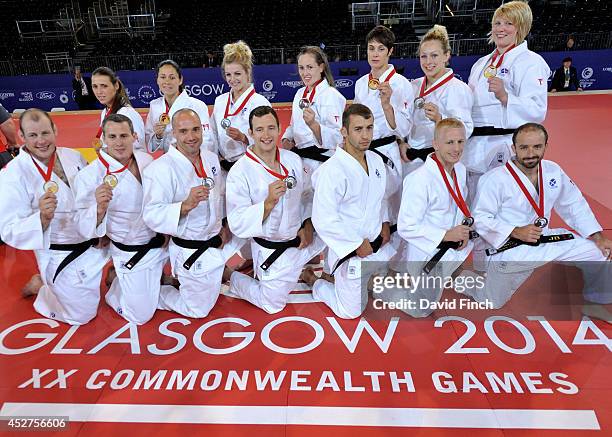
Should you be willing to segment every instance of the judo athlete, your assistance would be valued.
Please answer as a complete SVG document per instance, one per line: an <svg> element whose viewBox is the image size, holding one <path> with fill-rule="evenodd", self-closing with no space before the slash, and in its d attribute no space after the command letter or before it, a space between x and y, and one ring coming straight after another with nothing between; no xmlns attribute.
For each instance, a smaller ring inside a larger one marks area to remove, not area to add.
<svg viewBox="0 0 612 437"><path fill-rule="evenodd" d="M172 124L173 135L176 139L176 146L170 146L167 153L149 165L143 173L144 199L143 221L154 231L172 236L169 246L169 252L172 271L180 283L179 289L161 289L158 308L177 312L185 316L199 318L205 317L213 307L218 297L222 281L229 279L229 268L224 279L225 262L237 251L244 241L231 236L228 227L221 225L225 215L225 189L217 155L201 147L203 130L201 121L197 113L190 109L182 109L174 113Z"/></svg>
<svg viewBox="0 0 612 437"><path fill-rule="evenodd" d="M236 271L231 275L230 288L231 292L270 313L280 312L285 306L290 293L295 287L304 266L312 257L319 254L326 246L318 236L313 236L313 227L310 219L312 207L312 187L308 169L297 154L278 147L280 129L278 117L274 109L268 106L260 106L252 111L249 117L249 134L255 142L229 171L226 185L228 218L230 229L234 235L250 240L257 279Z"/></svg>

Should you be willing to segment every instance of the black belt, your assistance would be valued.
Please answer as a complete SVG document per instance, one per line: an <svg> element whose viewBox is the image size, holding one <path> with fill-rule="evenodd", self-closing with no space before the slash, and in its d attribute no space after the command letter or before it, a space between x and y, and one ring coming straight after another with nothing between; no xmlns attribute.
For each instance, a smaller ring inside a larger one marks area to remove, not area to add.
<svg viewBox="0 0 612 437"><path fill-rule="evenodd" d="M112 244L122 251L131 252L136 252L136 254L129 259L125 266L129 271L152 249L161 248L165 242L165 238L163 234L157 233L148 243L139 245L128 245L118 242L111 240Z"/></svg>
<svg viewBox="0 0 612 437"><path fill-rule="evenodd" d="M373 140L370 144L368 149L372 151L381 157L384 163L392 168L396 167L395 166L392 160L387 156L381 152L376 149L387 145L397 141L396 137L393 135Z"/></svg>
<svg viewBox="0 0 612 437"><path fill-rule="evenodd" d="M537 242L533 243L528 243L518 239L511 237L498 249L486 249L485 253L489 256L523 245L526 245L535 247L541 244L551 243L563 241L571 240L575 238L573 234L569 233L567 234L545 235L540 236Z"/></svg>
<svg viewBox="0 0 612 437"><path fill-rule="evenodd" d="M80 243L68 244L50 244L50 250L67 251L71 252L62 261L59 265L55 273L53 279L53 283L59 274L59 273L73 261L88 250L89 248L98 244L100 239L94 238Z"/></svg>
<svg viewBox="0 0 612 437"><path fill-rule="evenodd" d="M221 161L220 159L220 164L223 169L229 172L229 171L232 167L237 161L228 161L224 159L222 159Z"/></svg>
<svg viewBox="0 0 612 437"><path fill-rule="evenodd" d="M282 242L276 242L257 237L253 237L253 239L256 243L265 248L274 250L271 254L260 266L266 272L272 264L289 248L299 247L301 241L300 237L297 236L291 240L286 241Z"/></svg>
<svg viewBox="0 0 612 437"><path fill-rule="evenodd" d="M183 267L188 270L190 269L192 265L204 252L210 248L219 248L222 244L222 240L219 234L208 240L187 240L177 237L172 237L173 242L180 247L184 248L193 249L197 250L183 263Z"/></svg>
<svg viewBox="0 0 612 437"><path fill-rule="evenodd" d="M513 134L516 129L498 128L492 126L482 126L478 127L474 127L473 131L471 136L475 137L478 136L500 136L504 135Z"/></svg>
<svg viewBox="0 0 612 437"><path fill-rule="evenodd" d="M434 255L425 265L422 270L427 274L428 274L434 269L441 259L449 249L456 249L460 248L460 242L452 241L445 241L440 243L437 247L438 251ZM469 238L470 240L480 237L476 231L470 231Z"/></svg>
<svg viewBox="0 0 612 437"><path fill-rule="evenodd" d="M426 160L428 155L434 152L434 148L432 147L428 147L426 148L421 149L409 148L407 151L407 155L408 159L413 160L419 158L423 160L424 161Z"/></svg>
<svg viewBox="0 0 612 437"><path fill-rule="evenodd" d="M336 263L331 273L333 275L337 268L343 263L352 257L356 256L356 250L354 250L336 262ZM374 241L370 242L374 254L378 251L382 245L382 235L379 235ZM390 228L390 235L397 231L397 225L391 225Z"/></svg>
<svg viewBox="0 0 612 437"><path fill-rule="evenodd" d="M301 148L294 147L289 150L295 153L302 158L306 158L321 162L327 161L331 157L324 154L330 150L328 149L322 148L315 146L307 146L309 147Z"/></svg>

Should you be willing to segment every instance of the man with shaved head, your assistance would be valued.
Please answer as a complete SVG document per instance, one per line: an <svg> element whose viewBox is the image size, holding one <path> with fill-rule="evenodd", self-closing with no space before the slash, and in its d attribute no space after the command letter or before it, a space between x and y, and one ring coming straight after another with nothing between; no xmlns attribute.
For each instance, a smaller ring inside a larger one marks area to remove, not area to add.
<svg viewBox="0 0 612 437"><path fill-rule="evenodd" d="M224 273L225 263L246 242L231 236L225 220L225 188L217 155L201 147L203 141L201 121L197 113L190 109L180 109L172 116L172 131L177 143L170 147L167 153L149 165L143 172L144 204L143 217L146 224L154 231L172 236L169 248L172 270L180 284L179 288L161 290L158 308L177 312L188 317L201 318L206 317L218 298L223 279L229 279L230 270Z"/></svg>

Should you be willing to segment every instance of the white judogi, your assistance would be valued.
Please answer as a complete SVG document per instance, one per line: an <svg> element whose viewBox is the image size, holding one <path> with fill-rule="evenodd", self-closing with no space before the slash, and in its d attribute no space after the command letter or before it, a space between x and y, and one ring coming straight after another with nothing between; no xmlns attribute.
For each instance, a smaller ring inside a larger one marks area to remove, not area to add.
<svg viewBox="0 0 612 437"><path fill-rule="evenodd" d="M466 130L466 138L470 138L473 128L471 113L473 102L473 95L467 84L454 77L446 83L425 96L425 102L435 104L438 108L442 118L455 118L463 122ZM420 149L431 148L434 135L435 123L425 116L425 109L419 109L413 103L412 108L412 118L413 122L407 142L414 149ZM423 82L427 79L423 77L411 82L415 98L419 97ZM417 158L403 168L405 173L415 170L423 164L423 160ZM454 71L450 70L427 89L431 89L452 75Z"/></svg>
<svg viewBox="0 0 612 437"><path fill-rule="evenodd" d="M127 169L115 174L119 182L113 190L113 198L101 223L97 227L97 204L95 198L95 191L103 182L107 169L98 158L79 173L75 181L75 198L79 231L87 239L107 235L111 240L128 245L145 245L157 234L147 227L142 218L143 202L143 190L141 182ZM137 252L121 250L111 243L110 251L117 276L105 297L107 303L120 315L129 321L141 325L150 320L153 316L158 304L160 290L160 280L168 255L167 248L153 248L130 270L124 266ZM145 152L134 151L134 157L142 177L143 171L154 159ZM109 164L110 172L115 172L125 167L102 150L99 155ZM169 285L162 288L173 289Z"/></svg>
<svg viewBox="0 0 612 437"><path fill-rule="evenodd" d="M574 183L557 164L551 161L542 160L545 217L550 219L553 208L569 226L577 231L573 240L542 244L537 247L522 245L488 257L487 279L486 286L473 296L476 300L483 301L488 298L496 307L500 307L508 301L514 292L529 276L534 268L551 261L604 261L605 257L592 241L585 239L594 233L602 230L588 204ZM499 248L509 237L514 228L534 223L537 214L506 167L495 168L484 175L479 182L474 211L475 225L477 231L490 247ZM604 303L612 303L612 294L609 283L606 289L590 288L585 274L585 298L593 302ZM528 178L511 160L511 165L537 204L539 200L538 192ZM564 229L552 229L545 227L542 235L552 235L570 232Z"/></svg>
<svg viewBox="0 0 612 437"><path fill-rule="evenodd" d="M134 130L137 136L137 138L133 145L134 150L146 150L145 144L145 127L143 119L139 113L131 106L124 106L116 112L129 118L132 122ZM100 128L103 122L106 117L107 113L107 108L104 108L101 113L100 118ZM106 147L106 143L103 142L103 146ZM104 137L99 138L103 141Z"/></svg>
<svg viewBox="0 0 612 437"><path fill-rule="evenodd" d="M500 128L515 129L528 122L540 123L545 119L547 108L547 80L551 71L542 57L527 48L527 41L505 53L503 61L497 71L497 77L503 79L508 98L507 106L503 106L493 93L488 91L489 86L483 70L491 63L493 53L480 58L472 67L468 82L474 96L474 104L472 108L472 116L474 127L489 126ZM479 175L490 169L504 164L511 155L512 134L492 136L473 136L468 140L462 160L469 172ZM469 180L470 190L475 193L478 175L473 182Z"/></svg>
<svg viewBox="0 0 612 437"><path fill-rule="evenodd" d="M313 132L306 124L303 117L303 111L299 106L299 101L303 98L306 87L300 87L293 98L291 121L283 135L283 139L293 140L298 149L314 146L330 150L325 155L331 156L337 145L342 142L342 136L340 132L342 125L342 114L346 105L346 98L335 88L330 86L325 79L315 87L310 108L315 111L315 119L320 125L322 143L318 142ZM311 173L319 167L321 162L305 158L304 163ZM311 91L305 97L311 96Z"/></svg>
<svg viewBox="0 0 612 437"><path fill-rule="evenodd" d="M252 84L241 94L241 96L234 102L231 96L231 91L218 96L215 100L211 122L215 147L222 159L224 159L230 162L234 162L243 155L246 149L247 145L234 140L227 135L225 129L221 126L221 122L225 116L225 111L227 107L228 99L230 100L229 110L229 114L233 114L245 101L248 98L242 110L237 115L227 117L231 120L231 126L237 129L248 137L251 144L252 140L248 133L249 129L249 115L252 110L260 106L271 106L270 102L262 95L255 93L248 99L249 95L255 90Z"/></svg>
<svg viewBox="0 0 612 437"><path fill-rule="evenodd" d="M465 217L448 190L436 162L429 156L423 165L405 177L403 185L402 200L398 222L398 233L407 243L407 249L404 255L404 270L414 277L423 275L422 268L438 251L437 246L441 243L447 231L460 224ZM465 260L473 248L473 244L470 240L465 247L459 250L449 248L436 267L430 274L440 278L449 277ZM438 302L443 290L437 283L434 287L423 287L415 291L408 297L418 303L423 299ZM467 196L466 168L460 163L456 163L454 168L458 184L464 200ZM417 307L417 311L409 312L412 316L426 316L434 310ZM456 190L452 175L447 172L447 177L452 189Z"/></svg>
<svg viewBox="0 0 612 437"><path fill-rule="evenodd" d="M74 325L85 324L96 316L99 300L102 270L108 259L107 251L91 247L62 270L53 282L53 278L58 267L70 252L49 249L51 244L75 244L85 240L79 235L73 191L54 172L50 178L58 184L60 190L56 193L58 204L53 217L47 229L43 231L40 217L39 200L44 194L44 181L34 164L31 155L24 150L0 172L0 185L3 190L0 200L0 233L3 241L17 249L34 251L41 276L45 285L41 287L34 303L35 310L43 316ZM79 170L87 166L86 162L79 152L58 146L56 153L70 185L74 186L76 176ZM48 169L43 163L37 162L44 172Z"/></svg>
<svg viewBox="0 0 612 437"><path fill-rule="evenodd" d="M414 98L413 88L405 77L395 71L393 65L389 65L388 69L380 77L381 83L392 74L389 82L393 91L391 98L391 104L394 109L396 128L392 129L387 122L382 106L379 91L368 89L369 73L363 76L355 83L355 98L353 103L362 103L372 111L374 118L374 140L394 135L403 139L409 135L412 125L412 110ZM401 198L401 187L403 176L402 163L397 143L394 142L376 149L393 161L393 168L387 165L387 185L386 194L388 198L389 218L392 224L396 224Z"/></svg>
<svg viewBox="0 0 612 437"><path fill-rule="evenodd" d="M266 270L261 269L261 264L275 251L261 246L251 239L257 237L276 242L288 241L295 238L303 222L311 216L312 204L312 187L309 173L304 169L302 159L294 153L287 150L280 150L280 162L297 181L297 186L287 190L265 220L263 220L264 204L269 192L269 185L278 179L267 171L262 165L245 155L234 165L228 174L227 183L227 196L228 222L232 233L241 238L251 238L250 242L254 266L258 280L238 272L232 274L230 288L232 292L270 313L280 312L285 306L290 293L296 285L303 267L306 263L325 248L323 241L315 235L312 243L305 249L289 248Z"/></svg>
<svg viewBox="0 0 612 437"><path fill-rule="evenodd" d="M148 151L153 152L157 150L169 151L169 145L173 145L176 141L172 133L172 125L170 122L166 127L162 139L157 139L153 129L154 124L158 123L161 115L166 112L166 107L164 95L151 101L145 125L146 144ZM199 116L202 126L202 133L203 139L202 148L216 153L215 142L212 130L207 106L203 101L189 96L185 89L177 96L168 113L171 121L173 116L178 110L186 108L194 110Z"/></svg>
<svg viewBox="0 0 612 437"><path fill-rule="evenodd" d="M366 151L367 174L358 161L338 146L334 155L313 174L314 195L312 221L317 232L329 248L329 265L334 267L338 260L355 250L367 239L372 242L380 235L383 223L388 221L387 199L385 193L387 169L380 157L372 151ZM387 271L383 263L370 263L362 264L362 261L372 261L387 262L396 251L391 244L385 244L378 251L364 258L354 257L340 265L335 272L335 284L322 280L317 280L313 287L313 298L325 302L337 316L344 318L356 318L362 313L367 303L367 291L365 287L370 275L380 269Z"/></svg>
<svg viewBox="0 0 612 437"><path fill-rule="evenodd" d="M181 203L187 198L191 188L202 184L202 179L197 176L191 161L172 145L165 155L156 160L145 169L143 177L144 197L144 221L153 231L189 240L208 240L219 234L221 227L221 221L224 216L225 189L223 179L220 175L220 166L217 156L211 152L201 149L201 156L206 175L214 179L215 185L211 191L209 199L200 203L184 217L180 217ZM162 289L158 308L174 311L189 317L204 318L213 307L219 295L224 266L228 259L245 243L234 236L222 249L208 248L188 270L182 264L197 250L180 247L171 241L169 247L170 260L173 273L177 276L180 283L180 291L173 288L169 291Z"/></svg>

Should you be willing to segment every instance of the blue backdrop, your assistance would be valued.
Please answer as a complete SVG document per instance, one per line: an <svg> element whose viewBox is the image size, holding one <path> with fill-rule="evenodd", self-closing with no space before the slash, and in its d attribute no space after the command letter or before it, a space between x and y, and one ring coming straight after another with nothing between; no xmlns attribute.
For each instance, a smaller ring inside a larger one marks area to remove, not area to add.
<svg viewBox="0 0 612 437"><path fill-rule="evenodd" d="M63 107L68 110L78 109L72 97L71 76L67 74L52 74L12 77L0 77L0 103L10 111L19 108L37 107L46 110L56 107ZM254 73L256 89L273 103L290 102L301 83L295 65L264 65L255 67ZM586 90L612 89L612 49L605 50L579 51L569 53L573 59L573 64L577 69L581 87ZM195 68L184 70L185 85L190 95L202 100L208 104L213 104L216 96L228 91L229 87L222 79L220 68L208 69ZM122 71L118 74L128 90L131 102L134 107L148 107L149 102L160 95L155 80L154 71ZM367 61L331 63L338 90L348 99L354 98L354 83L361 76L369 72ZM463 56L451 58L451 65L459 79L467 81L471 67L477 56ZM417 59L394 59L393 63L409 80L422 76ZM561 65L561 61L569 52L549 52L542 55L553 71Z"/></svg>

